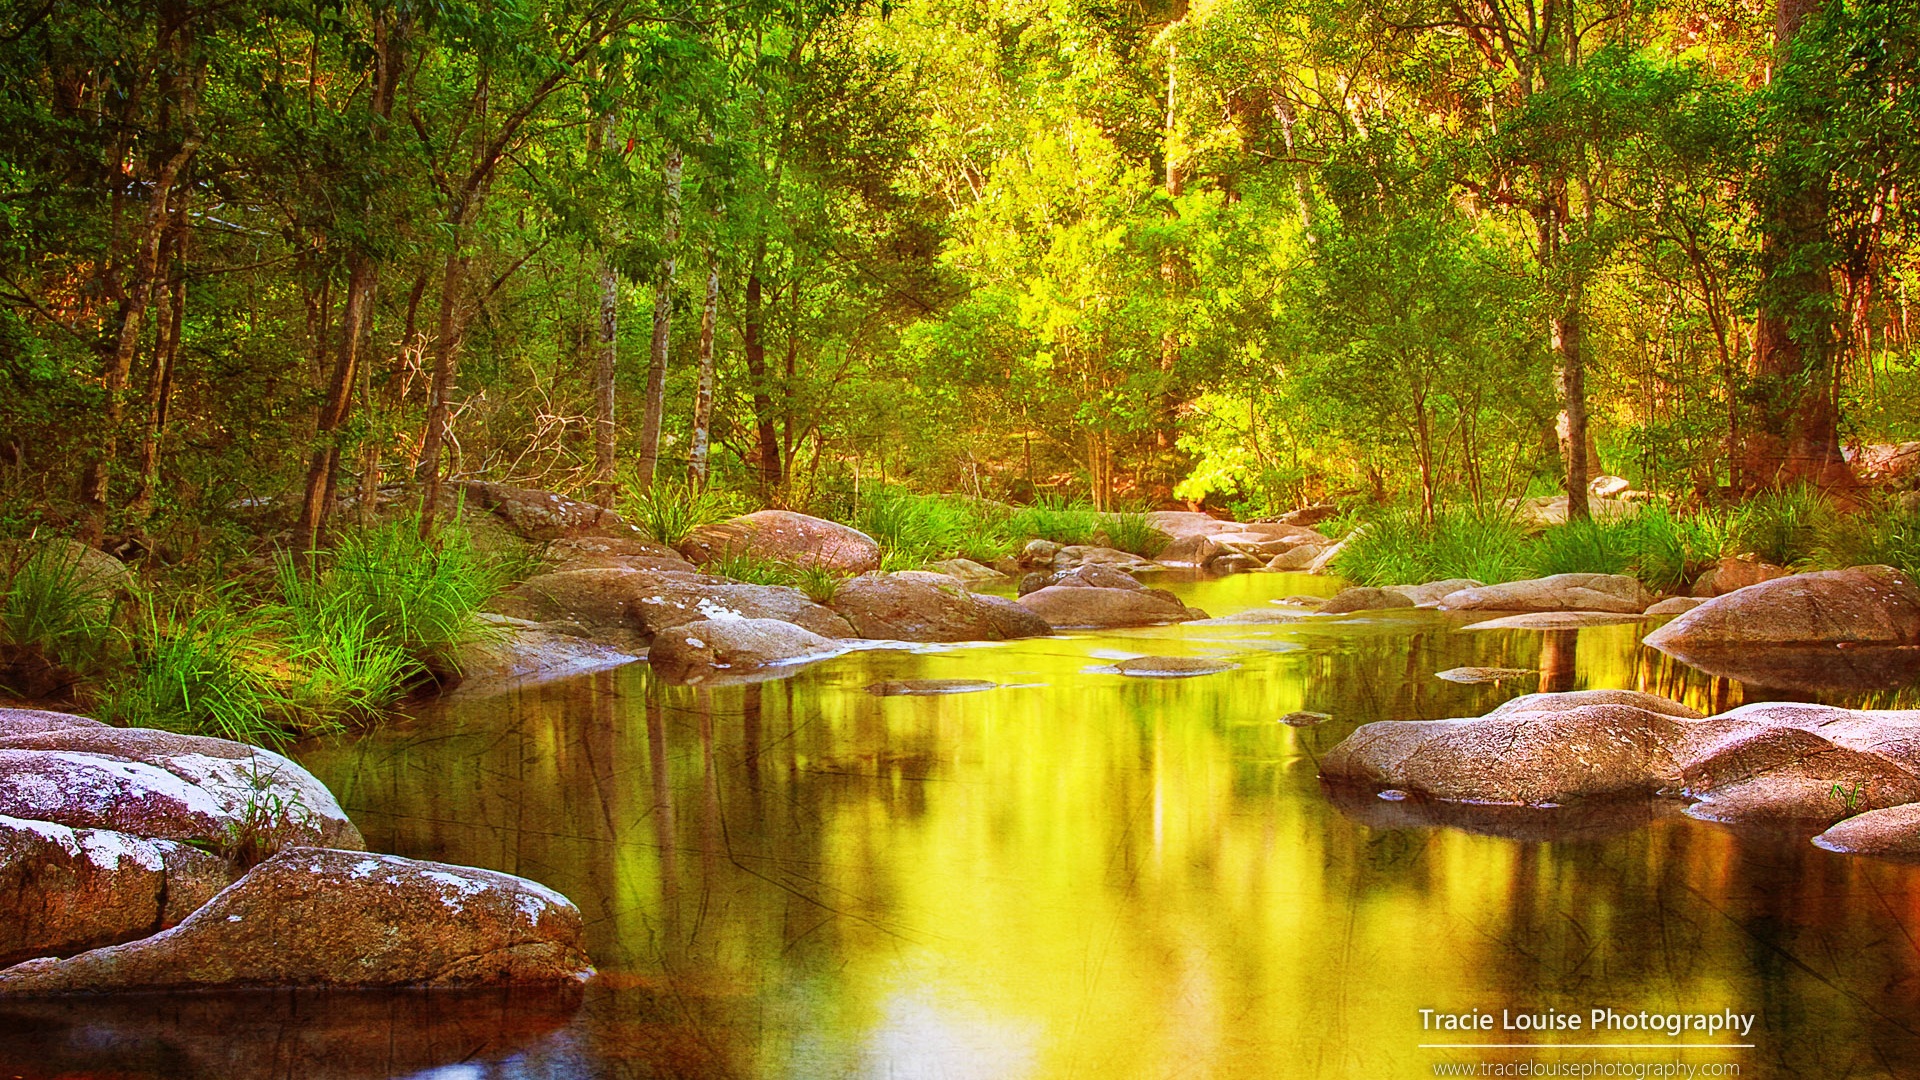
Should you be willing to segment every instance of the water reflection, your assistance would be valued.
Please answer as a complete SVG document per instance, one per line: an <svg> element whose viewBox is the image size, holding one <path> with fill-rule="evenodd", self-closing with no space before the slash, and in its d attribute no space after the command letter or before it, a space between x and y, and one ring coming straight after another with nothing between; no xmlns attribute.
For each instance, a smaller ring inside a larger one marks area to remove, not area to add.
<svg viewBox="0 0 1920 1080"><path fill-rule="evenodd" d="M1316 759L1363 721L1477 715L1532 686L1461 685L1433 677L1457 666L1538 668L1558 686L1648 688L1714 711L1740 702L1742 689L1637 645L1644 626L1596 627L1558 638L1535 631L1450 632L1460 619L1425 611L1271 625L1179 627L917 653L853 653L778 682L711 688L663 687L640 665L427 713L360 739L303 749L378 848L524 873L579 901L602 973L571 1020L513 1050L514 1075L749 1077L1407 1077L1432 1075L1417 1012L1421 1007L1731 1008L1763 1014L1742 1076L1893 1076L1920 1051L1912 1026L1920 993L1920 879L1911 868L1831 855L1796 837L1738 835L1646 803L1559 820L1338 802L1317 781ZM1240 669L1188 680L1148 680L1086 671L1117 656L1229 656ZM1204 583L1179 586L1215 615L1302 590L1316 580L1245 574L1210 596ZM889 697L866 692L876 682L984 678L1004 685L976 694ZM1278 721L1293 712L1327 712L1330 722L1298 728Z"/></svg>

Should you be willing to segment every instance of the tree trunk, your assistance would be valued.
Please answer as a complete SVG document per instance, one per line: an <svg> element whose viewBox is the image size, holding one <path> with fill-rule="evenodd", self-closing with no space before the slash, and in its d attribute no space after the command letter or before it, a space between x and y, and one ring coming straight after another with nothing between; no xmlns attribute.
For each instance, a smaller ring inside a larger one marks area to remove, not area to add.
<svg viewBox="0 0 1920 1080"><path fill-rule="evenodd" d="M674 249L679 240L682 163L681 151L675 146L669 150L665 164L666 218L662 236L664 252L658 269L652 331L651 352L645 393L637 468L638 483L644 489L652 486L657 466L664 409L665 380L667 371L672 298L676 261Z"/></svg>
<svg viewBox="0 0 1920 1080"><path fill-rule="evenodd" d="M317 548L332 504L348 420L358 382L363 348L370 331L380 266L363 246L349 252L347 292L327 395L316 424L316 443L309 464L296 536L309 553ZM399 73L394 39L384 15L376 15L373 26L375 39L372 109L377 121L371 125L370 138L376 142L385 140L386 121L391 117ZM370 215L373 209L370 200L360 208L363 216Z"/></svg>
<svg viewBox="0 0 1920 1080"><path fill-rule="evenodd" d="M144 317L154 294L159 267L161 243L169 221L169 204L175 183L201 145L202 137L193 123L196 82L201 76L198 72L182 86L175 85L178 95L178 113L189 130L178 147L163 160L152 181L133 273L133 281L121 305L114 347L106 359L103 383L105 404L100 443L83 473L81 494L85 512L80 539L97 546L105 535L111 469L119 447L120 428L124 418L124 396L141 333Z"/></svg>
<svg viewBox="0 0 1920 1080"><path fill-rule="evenodd" d="M1584 340L1579 290L1574 290L1559 314L1553 317L1551 331L1558 387L1562 405L1561 422L1561 449L1565 466L1564 484L1568 498L1568 521L1585 520L1590 517L1588 492L1590 435L1584 386Z"/></svg>
<svg viewBox="0 0 1920 1080"><path fill-rule="evenodd" d="M1742 433L1741 475L1746 490L1810 483L1825 489L1852 487L1855 481L1841 454L1838 437L1839 417L1834 393L1835 349L1828 242L1829 194L1827 176L1799 160L1800 145L1816 130L1810 125L1779 125L1762 204L1761 282L1755 328L1754 377L1749 393L1750 409ZM1776 9L1776 46L1782 68L1790 64L1790 45L1803 23L1820 10L1823 0L1779 0Z"/></svg>
<svg viewBox="0 0 1920 1080"><path fill-rule="evenodd" d="M428 411L416 476L422 485L420 531L422 536L430 535L434 525L441 485L441 458L447 439L451 397L462 337L461 298L471 258L463 252L463 237L456 235L453 250L448 253L443 268Z"/></svg>
<svg viewBox="0 0 1920 1080"><path fill-rule="evenodd" d="M153 362L142 402L146 423L139 456L137 488L130 506L144 519L150 512L157 478L159 446L166 422L182 330L186 288L184 270L178 273L168 272L171 279L166 290L158 294L161 306L156 318L156 337ZM170 234L163 248L163 264L170 266L184 262L188 235L183 203L176 201Z"/></svg>
<svg viewBox="0 0 1920 1080"><path fill-rule="evenodd" d="M757 428L762 488L763 494L769 496L781 486L782 480L779 446L767 384L765 364L763 286L759 272L764 252L764 241L747 278L743 327L743 350L750 381Z"/></svg>
<svg viewBox="0 0 1920 1080"><path fill-rule="evenodd" d="M720 268L714 240L709 235L706 245L707 280L699 340L697 381L689 449L688 472L689 486L696 490L704 489L708 481L709 463L709 434L714 386L714 348L720 280Z"/></svg>
<svg viewBox="0 0 1920 1080"><path fill-rule="evenodd" d="M613 495L616 463L615 377L617 366L618 296L618 276L611 260L603 257L598 270L598 320L593 379L595 442L594 484L604 502Z"/></svg>

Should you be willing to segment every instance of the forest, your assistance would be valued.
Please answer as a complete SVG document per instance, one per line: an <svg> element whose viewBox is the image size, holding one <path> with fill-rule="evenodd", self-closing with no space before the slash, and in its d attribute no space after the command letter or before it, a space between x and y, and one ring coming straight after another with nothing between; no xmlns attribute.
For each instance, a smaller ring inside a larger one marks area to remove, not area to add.
<svg viewBox="0 0 1920 1080"><path fill-rule="evenodd" d="M750 3L315 0L104 3L44 0L0 13L0 380L0 538L76 537L187 596L176 621L239 581L286 599L339 546L415 558L364 530L407 506L428 551L457 484L492 480L620 507L669 544L700 521L767 506L855 522L904 551L889 566L975 550L1014 513L1114 515L1175 507L1249 521L1319 505L1344 525L1378 517L1408 536L1562 493L1565 520L1585 520L1595 478L1672 514L1716 513L1758 496L1828 515L1864 506L1863 465L1907 468L1920 431L1909 281L1920 264L1911 182L1920 161L1920 6L1909 0L1680 2L1236 0L1127 4L946 0ZM959 497L933 524L878 520L912 493ZM1603 567L1517 554L1478 576ZM1362 580L1395 576L1352 552L1342 572ZM1913 533L1911 506L1879 538Z"/></svg>

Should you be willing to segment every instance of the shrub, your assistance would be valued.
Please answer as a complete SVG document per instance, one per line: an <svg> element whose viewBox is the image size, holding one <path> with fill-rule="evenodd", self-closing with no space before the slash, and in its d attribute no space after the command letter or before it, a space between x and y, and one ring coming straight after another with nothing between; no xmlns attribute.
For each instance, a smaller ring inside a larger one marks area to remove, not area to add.
<svg viewBox="0 0 1920 1080"><path fill-rule="evenodd" d="M290 675L282 706L285 716L298 727L326 727L341 719L371 717L397 700L406 684L424 672L423 664L408 654L402 643L385 638L376 624L375 613L355 605L354 591L332 587L326 579L302 579L294 559L283 555L277 567L283 604L275 613Z"/></svg>
<svg viewBox="0 0 1920 1080"><path fill-rule="evenodd" d="M809 566L796 569L792 574L793 584L809 597L813 602L820 604L830 604L846 580L846 575L838 570L822 566Z"/></svg>
<svg viewBox="0 0 1920 1080"><path fill-rule="evenodd" d="M4 597L0 599L0 643L39 652L46 660L69 668L90 665L102 659L110 646L115 603L110 589L85 567L84 552L76 545L57 542L41 545L10 575Z"/></svg>
<svg viewBox="0 0 1920 1080"><path fill-rule="evenodd" d="M1147 558L1154 558L1167 546L1171 538L1152 524L1148 515L1143 513L1124 513L1110 516L1100 528L1108 546Z"/></svg>
<svg viewBox="0 0 1920 1080"><path fill-rule="evenodd" d="M1714 515L1681 518L1660 507L1648 507L1633 515L1616 519L1580 521L1550 528L1528 544L1527 557L1532 573L1541 576L1563 573L1629 574L1636 577L1653 590L1671 592L1682 588L1698 572L1721 555L1726 536L1725 519Z"/></svg>
<svg viewBox="0 0 1920 1080"><path fill-rule="evenodd" d="M792 586L796 579L797 569L787 563L741 553L730 553L710 561L703 568L706 573L738 582L754 584Z"/></svg>
<svg viewBox="0 0 1920 1080"><path fill-rule="evenodd" d="M1831 502L1815 489L1802 485L1775 491L1762 492L1738 508L1732 516L1730 527L1731 554L1751 553L1769 562L1788 567L1811 556L1822 535L1834 530L1839 518Z"/></svg>
<svg viewBox="0 0 1920 1080"><path fill-rule="evenodd" d="M1091 543L1103 524L1103 516L1085 505L1071 504L1056 498L1044 498L1035 504L1015 512L1004 524L1003 532L1017 544L1027 539L1040 538L1066 545L1082 545Z"/></svg>
<svg viewBox="0 0 1920 1080"><path fill-rule="evenodd" d="M1835 569L1858 565L1881 564L1892 566L1911 576L1920 574L1920 507L1906 508L1896 505L1883 505L1870 508L1864 512L1838 518L1813 546L1808 558L1808 563L1822 568Z"/></svg>
<svg viewBox="0 0 1920 1080"><path fill-rule="evenodd" d="M1462 508L1441 509L1432 524L1423 523L1415 512L1402 509L1390 510L1361 525L1334 560L1334 568L1343 576L1366 585L1408 584L1462 576L1493 584L1526 576L1530 569L1525 557L1525 534L1508 516Z"/></svg>
<svg viewBox="0 0 1920 1080"><path fill-rule="evenodd" d="M627 473L622 479L617 509L628 521L657 542L676 548L697 528L733 517L741 511L741 501L731 494L710 490L696 490L685 484L662 482L643 487L635 474Z"/></svg>
<svg viewBox="0 0 1920 1080"><path fill-rule="evenodd" d="M466 530L456 522L446 523L431 539L419 536L417 519L405 518L342 535L310 588L296 590L284 598L295 622L324 633L327 627L393 646L431 672L453 671L460 648L491 633L474 615L511 578L507 566L478 552ZM351 627L338 613L346 609L365 613L365 628Z"/></svg>
<svg viewBox="0 0 1920 1080"><path fill-rule="evenodd" d="M132 672L104 704L105 718L124 725L153 727L219 737L247 743L282 745L290 733L269 715L277 699L257 654L256 623L218 595L190 610L185 602L165 607L148 604L141 615L134 636Z"/></svg>

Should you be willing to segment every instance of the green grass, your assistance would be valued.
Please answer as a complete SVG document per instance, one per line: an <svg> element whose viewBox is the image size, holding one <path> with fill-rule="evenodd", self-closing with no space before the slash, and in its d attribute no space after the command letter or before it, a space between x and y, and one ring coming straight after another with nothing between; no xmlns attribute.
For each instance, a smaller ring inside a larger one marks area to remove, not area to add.
<svg viewBox="0 0 1920 1080"><path fill-rule="evenodd" d="M1729 526L1730 554L1751 554L1776 565L1791 566L1810 558L1823 537L1836 531L1840 518L1832 502L1816 490L1806 486L1760 493L1734 511Z"/></svg>
<svg viewBox="0 0 1920 1080"><path fill-rule="evenodd" d="M851 524L881 543L884 570L913 569L941 559L961 557L985 564L1016 554L1030 539L1043 539L1066 545L1102 544L1151 558L1164 548L1169 538L1151 525L1145 514L1104 514L1084 505L1049 499L1023 509L958 495L923 495L894 490L869 494L856 509Z"/></svg>
<svg viewBox="0 0 1920 1080"><path fill-rule="evenodd" d="M1417 513L1402 508L1382 513L1365 523L1335 558L1333 567L1341 576L1364 585L1410 584L1459 577L1472 578L1489 584L1528 576L1531 568L1525 556L1526 537L1522 528L1506 515L1477 513L1465 508L1441 509L1431 526L1421 521Z"/></svg>
<svg viewBox="0 0 1920 1080"><path fill-rule="evenodd" d="M1110 516L1101 526L1101 533L1108 546L1147 558L1154 558L1167 546L1172 538L1151 524L1151 519L1145 513L1123 513Z"/></svg>
<svg viewBox="0 0 1920 1080"><path fill-rule="evenodd" d="M208 735L259 745L282 745L290 739L290 731L271 714L278 698L261 662L259 621L234 605L225 593L197 600L178 599L171 605L146 604L133 630L133 666L104 704L102 718L116 723Z"/></svg>
<svg viewBox="0 0 1920 1080"><path fill-rule="evenodd" d="M282 604L274 613L290 674L281 711L294 726L304 729L328 727L346 718L366 719L393 704L410 681L424 673L424 666L407 652L403 645L384 636L373 612L356 605L355 590L338 588L326 577L302 577L295 559L283 555L277 567Z"/></svg>
<svg viewBox="0 0 1920 1080"><path fill-rule="evenodd" d="M100 664L110 647L116 604L110 589L88 572L77 548L58 543L39 546L10 574L4 596L0 596L0 643L38 652L48 660L72 669Z"/></svg>
<svg viewBox="0 0 1920 1080"><path fill-rule="evenodd" d="M420 538L416 521L405 518L342 535L310 585L283 597L297 626L328 627L394 646L431 673L456 671L460 649L489 635L489 629L474 616L512 577L512 567L477 551L469 534L456 521L444 525L432 539ZM365 613L365 626L337 616L342 609Z"/></svg>
<svg viewBox="0 0 1920 1080"><path fill-rule="evenodd" d="M1920 575L1920 508L1904 508L1896 504L1868 507L1862 512L1838 518L1813 544L1807 559L1808 565L1825 569L1836 569L1860 565L1890 565L1911 576Z"/></svg>
<svg viewBox="0 0 1920 1080"><path fill-rule="evenodd" d="M687 539L695 529L733 517L743 509L740 500L731 494L710 490L697 491L684 484L661 482L643 488L634 474L627 474L622 480L617 509L624 518L654 540L670 547L676 547Z"/></svg>

